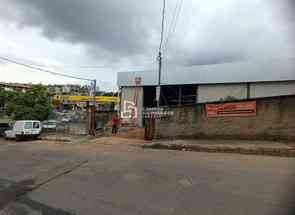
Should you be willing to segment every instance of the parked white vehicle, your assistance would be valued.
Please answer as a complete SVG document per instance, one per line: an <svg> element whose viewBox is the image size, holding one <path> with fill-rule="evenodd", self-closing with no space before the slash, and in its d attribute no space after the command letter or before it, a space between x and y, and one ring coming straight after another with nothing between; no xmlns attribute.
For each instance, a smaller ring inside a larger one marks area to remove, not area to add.
<svg viewBox="0 0 295 215"><path fill-rule="evenodd" d="M40 121L32 120L23 120L21 121L16 121L13 126L13 128L14 129L5 131L4 136L7 139L14 139L18 140L28 138L36 138L40 135L42 130L42 126Z"/></svg>

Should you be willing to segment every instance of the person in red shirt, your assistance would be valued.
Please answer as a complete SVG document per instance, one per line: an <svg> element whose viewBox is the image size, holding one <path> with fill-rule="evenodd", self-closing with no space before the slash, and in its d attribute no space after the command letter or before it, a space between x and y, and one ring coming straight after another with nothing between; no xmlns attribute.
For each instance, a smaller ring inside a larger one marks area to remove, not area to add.
<svg viewBox="0 0 295 215"><path fill-rule="evenodd" d="M116 115L114 115L112 119L112 134L116 134L118 132L118 128L120 123L120 118Z"/></svg>

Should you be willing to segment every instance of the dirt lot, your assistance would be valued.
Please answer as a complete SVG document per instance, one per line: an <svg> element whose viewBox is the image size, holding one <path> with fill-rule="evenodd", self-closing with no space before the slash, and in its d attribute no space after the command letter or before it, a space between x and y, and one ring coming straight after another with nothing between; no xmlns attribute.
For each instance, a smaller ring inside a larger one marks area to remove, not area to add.
<svg viewBox="0 0 295 215"><path fill-rule="evenodd" d="M285 158L228 154L143 149L139 146L145 143L144 141L109 137L82 141L76 144L50 141L38 141L16 142L0 140L0 200L4 197L2 214L110 214L227 214L239 215L244 214L290 214L294 203L293 194L295 183L295 158ZM26 191L26 195L17 195L19 191L14 185L32 178L31 191ZM11 198L5 198L12 192Z"/></svg>

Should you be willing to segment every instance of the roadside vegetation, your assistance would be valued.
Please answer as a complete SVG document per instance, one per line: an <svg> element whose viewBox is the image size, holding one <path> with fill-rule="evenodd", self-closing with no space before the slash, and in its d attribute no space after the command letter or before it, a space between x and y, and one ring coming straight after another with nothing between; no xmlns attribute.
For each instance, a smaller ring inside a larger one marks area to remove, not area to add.
<svg viewBox="0 0 295 215"><path fill-rule="evenodd" d="M8 116L12 119L17 120L27 120L29 119L42 121L47 119L52 112L52 105L49 97L47 91L46 87L39 85L35 85L29 90L25 92L17 91L7 91L0 88L0 111L2 116Z"/></svg>

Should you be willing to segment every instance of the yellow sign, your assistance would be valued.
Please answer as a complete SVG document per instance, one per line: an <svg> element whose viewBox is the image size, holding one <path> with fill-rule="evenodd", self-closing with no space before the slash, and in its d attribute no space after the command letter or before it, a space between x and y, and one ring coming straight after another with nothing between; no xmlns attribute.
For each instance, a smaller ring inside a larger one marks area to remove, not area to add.
<svg viewBox="0 0 295 215"><path fill-rule="evenodd" d="M80 96L62 95L55 95L53 98L54 101L60 102L64 101L73 102L81 102L92 101L93 99L93 97L91 96ZM97 103L118 103L119 101L119 97L115 96L96 96L95 98Z"/></svg>

